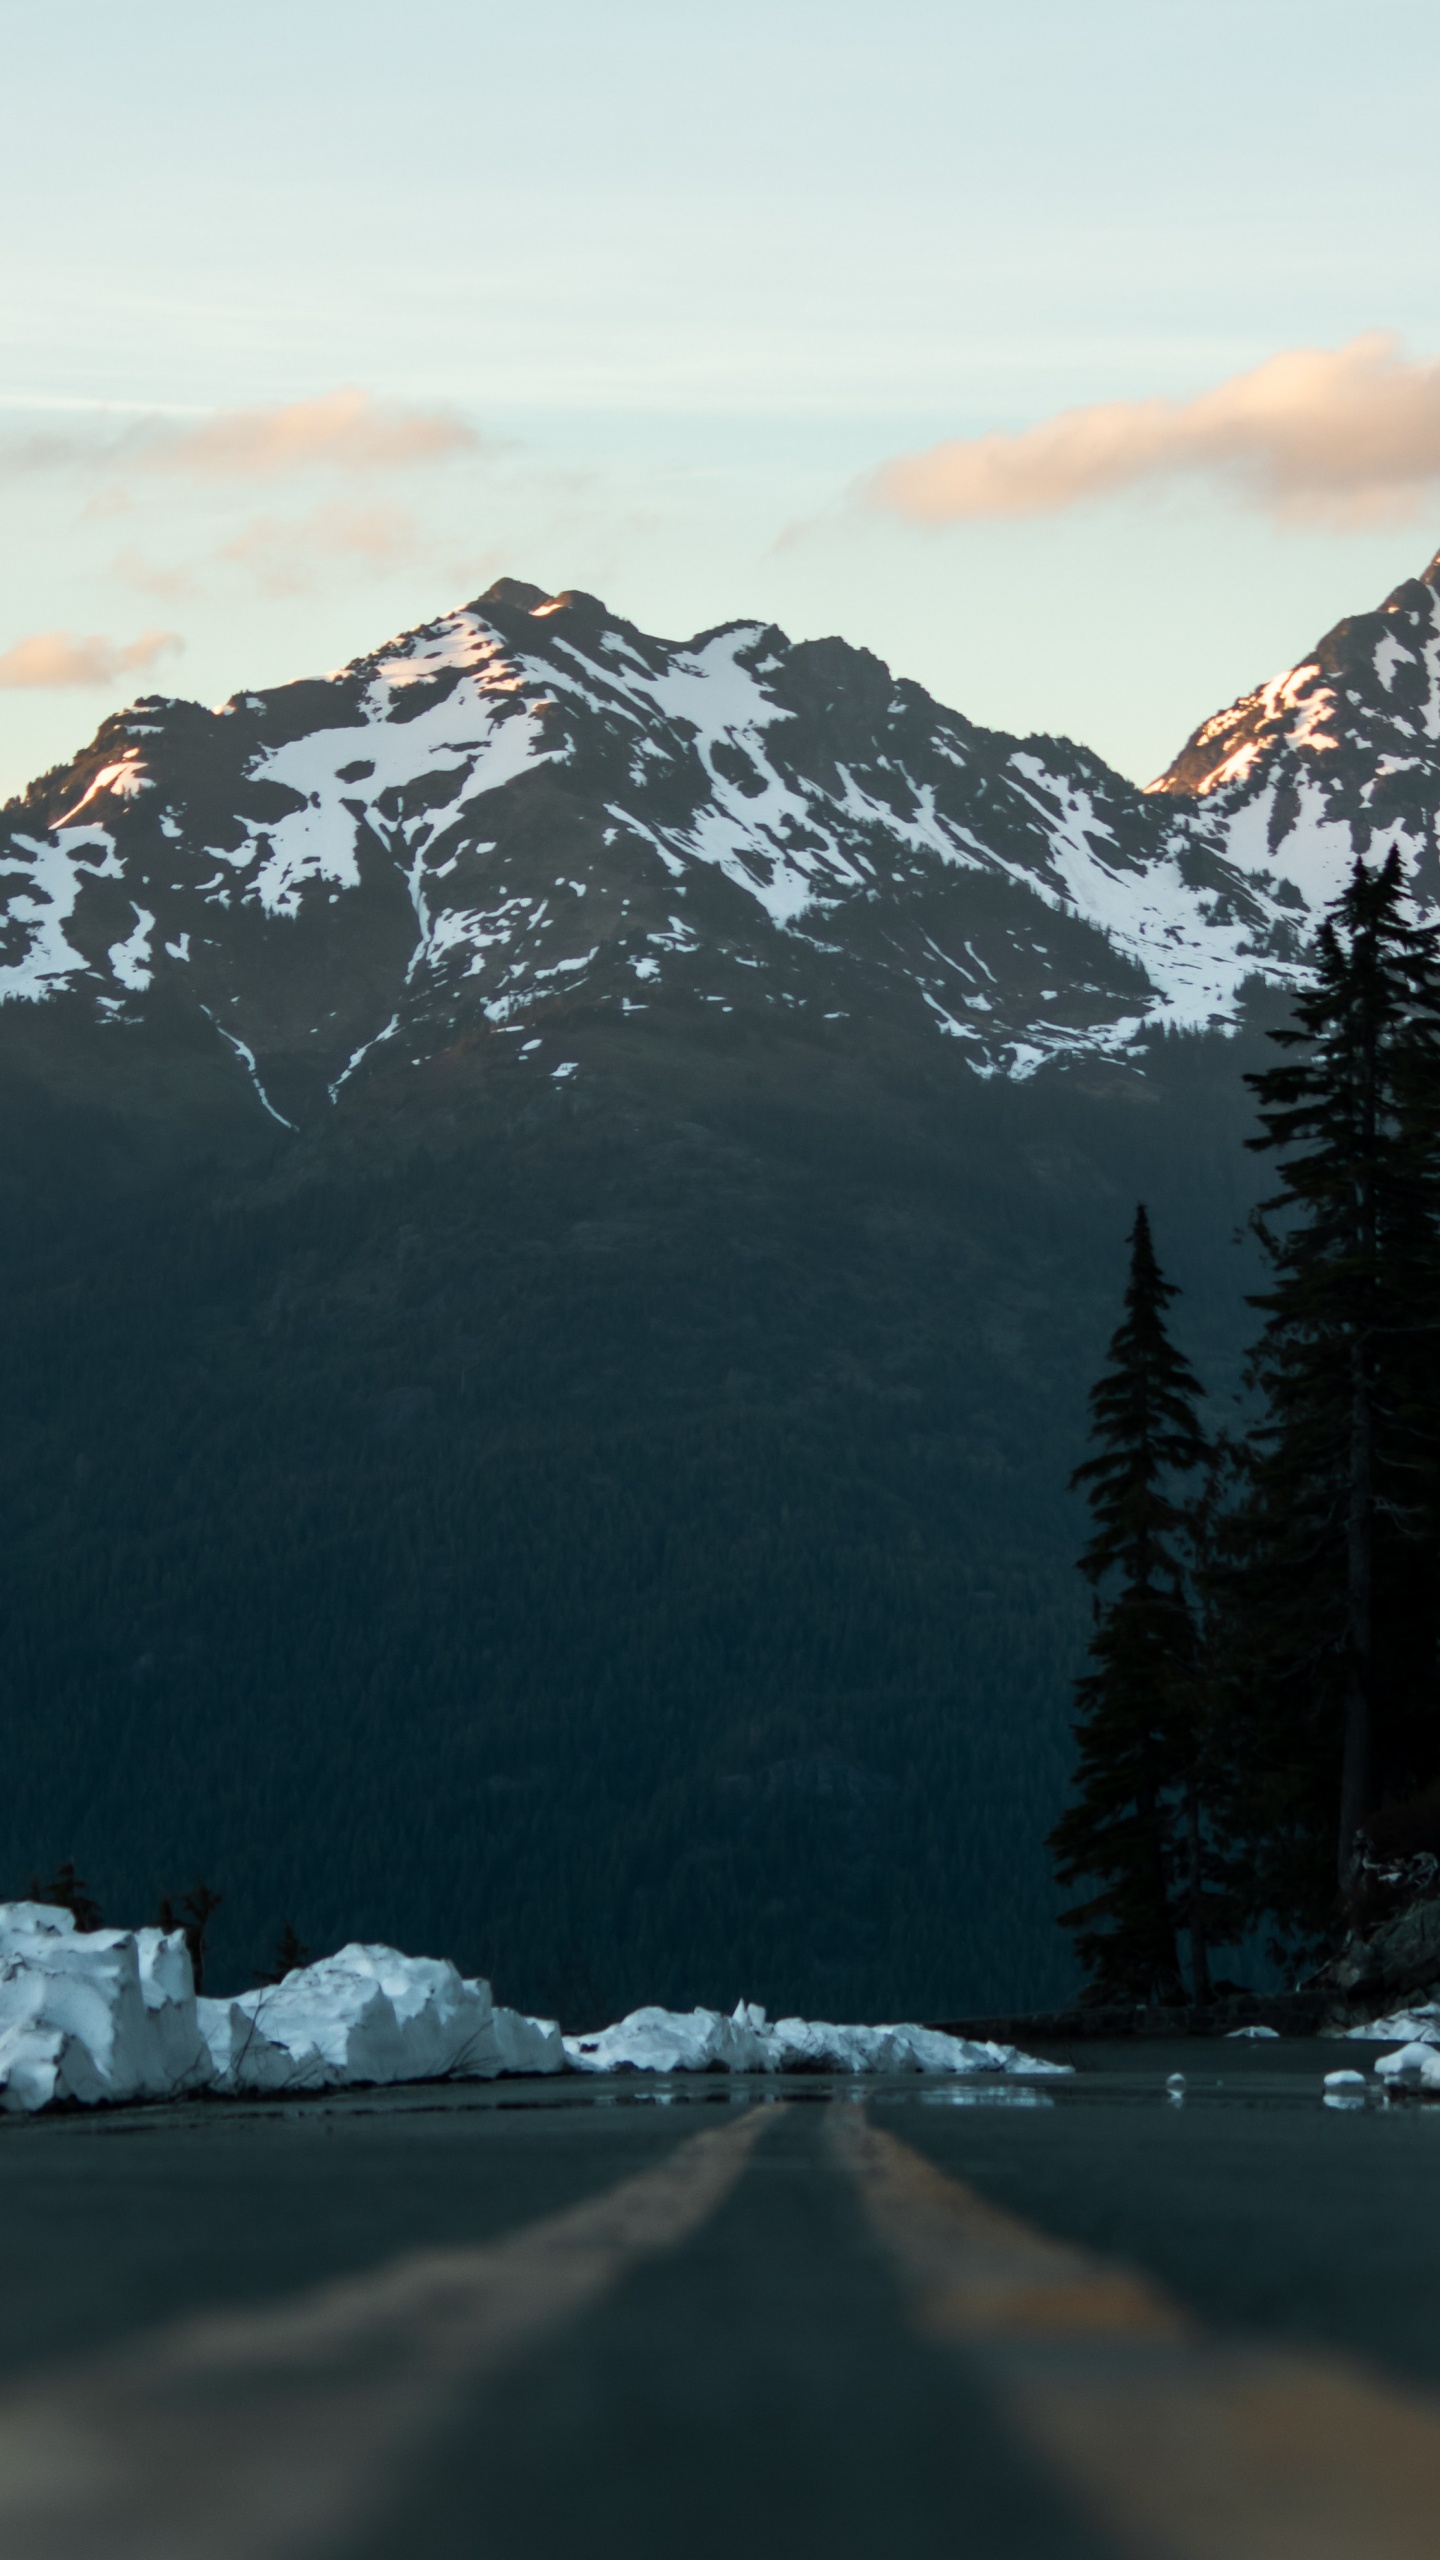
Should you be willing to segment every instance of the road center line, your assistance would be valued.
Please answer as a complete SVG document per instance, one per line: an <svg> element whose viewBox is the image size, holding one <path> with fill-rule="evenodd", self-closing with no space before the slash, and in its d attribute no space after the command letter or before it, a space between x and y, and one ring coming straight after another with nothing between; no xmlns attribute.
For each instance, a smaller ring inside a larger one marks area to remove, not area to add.
<svg viewBox="0 0 1440 2560"><path fill-rule="evenodd" d="M720 2205L744 2169L755 2141L784 2111L772 2103L681 2142L663 2161L592 2198L485 2246L420 2252L257 2309L192 2316L47 2378L0 2393L0 2551L13 2560L293 2560L344 2549L347 2534L372 2522L398 2484L401 2463L446 2423L464 2389L582 2313L634 2264L688 2239Z"/></svg>
<svg viewBox="0 0 1440 2560"><path fill-rule="evenodd" d="M931 2336L958 2344L980 2364L1017 2426L1103 2526L1143 2560L1432 2560L1440 2545L1440 2406L1338 2356L1248 2347L1210 2336L1148 2279L1048 2235L992 2205L849 2106L831 2111L829 2133L912 2297L916 2323Z"/></svg>

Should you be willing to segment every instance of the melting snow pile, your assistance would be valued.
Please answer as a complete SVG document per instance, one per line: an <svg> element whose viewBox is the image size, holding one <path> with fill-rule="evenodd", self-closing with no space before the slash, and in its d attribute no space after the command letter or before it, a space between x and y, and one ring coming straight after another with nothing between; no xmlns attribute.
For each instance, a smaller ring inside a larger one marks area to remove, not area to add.
<svg viewBox="0 0 1440 2560"><path fill-rule="evenodd" d="M93 2103L187 2095L206 2089L231 2094L562 2070L565 2060L558 2027L494 2007L487 1982L465 1980L445 1961L408 1958L387 1948L354 1945L271 1986L227 2001L196 1999L184 1935L152 1929L78 1932L70 1912L32 1903L0 1904L0 2107L29 2112L64 2098Z"/></svg>
<svg viewBox="0 0 1440 2560"><path fill-rule="evenodd" d="M770 2024L763 2008L741 2002L731 2016L699 2008L685 2014L647 2006L597 2034L564 2039L566 2058L577 2071L729 2071L752 2072L835 2071L858 2073L1065 2075L1071 2067L1036 2060L1007 2045L965 2040L916 2025L840 2025L789 2018Z"/></svg>
<svg viewBox="0 0 1440 2560"><path fill-rule="evenodd" d="M212 2062L214 2087L228 2093L392 2083L455 2077L494 2077L505 2072L556 2072L565 2066L558 2026L494 2007L488 1982L465 1979L445 1960L406 1957L386 1947L351 1944L337 1954L287 1975L281 1983L222 2002L202 1999L195 2003Z"/></svg>
<svg viewBox="0 0 1440 2560"><path fill-rule="evenodd" d="M70 1912L25 1902L0 1905L0 2103L12 2110L34 2110L60 2098L92 2103L167 2096L208 2085L214 2071L201 2029L183 1932L107 1930L78 1934Z"/></svg>
<svg viewBox="0 0 1440 2560"><path fill-rule="evenodd" d="M487 1982L463 1979L450 1963L356 1943L269 1986L228 2000L196 1999L184 1933L154 1929L78 1931L70 1912L32 1903L0 1904L0 2108L28 2113L65 2099L94 2105L210 2092L233 2095L562 2071L795 2071L1040 2076L1063 2070L998 2044L969 2042L918 2026L837 2026L791 2018L770 2024L763 2009L742 2003L732 2015L645 2008L595 2036L562 2039L558 2026L494 2006Z"/></svg>
<svg viewBox="0 0 1440 2560"><path fill-rule="evenodd" d="M1349 2040L1397 2043L1400 2049L1377 2058L1373 2071L1380 2080L1404 2087L1440 2091L1440 2002L1431 2002L1346 2030Z"/></svg>

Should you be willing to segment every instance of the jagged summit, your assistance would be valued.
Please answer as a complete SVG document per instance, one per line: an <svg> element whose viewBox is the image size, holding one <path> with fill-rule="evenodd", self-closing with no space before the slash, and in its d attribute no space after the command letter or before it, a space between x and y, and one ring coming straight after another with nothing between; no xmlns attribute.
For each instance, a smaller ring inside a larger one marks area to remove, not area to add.
<svg viewBox="0 0 1440 2560"><path fill-rule="evenodd" d="M982 730L840 638L794 643L772 624L733 621L680 644L643 633L589 594L510 579L326 677L238 695L217 710L151 695L103 724L91 746L0 816L0 1042L38 1014L133 1043L180 1030L281 1126L321 1125L378 1076L445 1059L560 1079L584 1073L595 1036L682 1027L690 1037L785 1032L828 1047L939 1042L980 1074L1024 1075L1056 1058L1130 1054L1147 1029L1231 1023L1247 978L1294 976L1342 834L1401 824L1431 848L1439 771L1434 574L1336 631L1308 663L1208 725L1148 795L1070 742Z"/></svg>
<svg viewBox="0 0 1440 2560"><path fill-rule="evenodd" d="M1440 806L1440 559L1437 553L1420 577L1402 581L1378 610L1346 617L1321 639L1309 656L1203 723L1150 791L1199 801L1238 862L1290 858L1313 904L1333 893L1355 852L1370 855L1396 843L1412 864L1417 894L1429 905L1440 899L1436 829Z"/></svg>
<svg viewBox="0 0 1440 2560"><path fill-rule="evenodd" d="M477 612L487 605L511 606L519 610L532 612L554 601L544 589L532 585L525 581L501 576L469 608Z"/></svg>

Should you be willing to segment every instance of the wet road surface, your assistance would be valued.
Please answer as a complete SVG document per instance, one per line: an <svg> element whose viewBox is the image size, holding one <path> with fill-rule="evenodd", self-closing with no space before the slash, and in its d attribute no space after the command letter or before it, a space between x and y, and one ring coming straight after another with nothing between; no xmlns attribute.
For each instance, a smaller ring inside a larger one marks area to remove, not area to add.
<svg viewBox="0 0 1440 2560"><path fill-rule="evenodd" d="M1075 2079L1052 2084L706 2080L514 2083L0 2122L0 2554L27 2560L416 2560L416 2555L688 2554L976 2556L985 2560L1432 2560L1440 2550L1440 2108L1411 2100L1326 2104L1324 2071L1374 2060L1372 2047L1192 2044L1082 2049Z"/></svg>

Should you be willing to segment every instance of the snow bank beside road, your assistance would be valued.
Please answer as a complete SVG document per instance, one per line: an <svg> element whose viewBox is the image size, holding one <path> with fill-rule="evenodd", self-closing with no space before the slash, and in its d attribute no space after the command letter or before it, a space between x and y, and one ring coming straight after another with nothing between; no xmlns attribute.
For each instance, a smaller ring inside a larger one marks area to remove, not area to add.
<svg viewBox="0 0 1440 2560"><path fill-rule="evenodd" d="M226 2001L197 2003L218 2089L229 2093L280 2088L311 2089L456 2077L493 2077L505 2072L555 2072L565 2066L558 2026L494 2008L488 1982L465 1979L445 1960L406 1957L387 1947L352 1944L320 1962L293 1972L279 1984Z"/></svg>
<svg viewBox="0 0 1440 2560"><path fill-rule="evenodd" d="M1347 2040L1398 2044L1399 2049L1376 2058L1374 2073L1383 2083L1398 2087L1440 2092L1440 2001L1431 2001L1346 2030Z"/></svg>
<svg viewBox="0 0 1440 2560"><path fill-rule="evenodd" d="M70 1912L26 1902L0 1905L0 2105L29 2112L67 2097L88 2104L172 2095L209 2084L211 2060L197 2018L190 1963L182 1932L104 1930L79 1934Z"/></svg>
<svg viewBox="0 0 1440 2560"><path fill-rule="evenodd" d="M271 1985L228 2000L196 1999L183 1932L77 1931L70 1912L21 1902L0 1906L0 2108L28 2113L67 2099L91 2105L196 2094L239 2095L562 2071L927 2073L934 2075L1053 2075L1068 2067L1033 2060L1009 2046L965 2041L915 2025L841 2026L792 2018L770 2024L763 2009L742 2002L733 2014L642 2009L595 2036L563 2039L557 2025L494 2006L488 1982L465 1979L445 1960L407 1957L388 1947L354 1944Z"/></svg>
<svg viewBox="0 0 1440 2560"><path fill-rule="evenodd" d="M763 2008L741 2002L731 2016L701 2008L683 2014L647 2006L594 2035L564 2039L566 2057L573 2068L583 2072L806 2071L824 2070L852 2073L1008 2074L1030 2076L1066 2076L1071 2066L1038 2061L1007 2045L967 2041L916 2025L845 2026L789 2018L770 2024Z"/></svg>
<svg viewBox="0 0 1440 2560"><path fill-rule="evenodd" d="M1351 2027L1345 2031L1347 2040L1378 2042L1411 2041L1440 2045L1440 2002L1430 2002Z"/></svg>
<svg viewBox="0 0 1440 2560"><path fill-rule="evenodd" d="M1376 2076L1386 2083L1400 2087L1440 2092L1440 2051L1431 2040L1416 2040L1406 2044L1398 2050L1380 2057L1373 2066Z"/></svg>
<svg viewBox="0 0 1440 2560"><path fill-rule="evenodd" d="M464 1980L449 1962L404 1956L386 1947L353 1945L270 1986L227 2001L196 1999L184 1935L156 1930L79 1932L66 1910L22 1902L0 1906L0 2108L28 2113L67 2098L88 2104L214 2093L243 2094L563 2070L565 2059L558 2026L494 2007L488 1982Z"/></svg>

